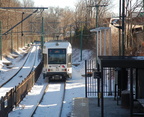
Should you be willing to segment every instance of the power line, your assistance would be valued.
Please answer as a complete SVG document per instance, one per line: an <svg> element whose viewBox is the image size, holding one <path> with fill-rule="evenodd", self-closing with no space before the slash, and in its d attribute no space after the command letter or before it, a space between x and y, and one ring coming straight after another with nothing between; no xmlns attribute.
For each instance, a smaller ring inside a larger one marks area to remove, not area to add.
<svg viewBox="0 0 144 117"><path fill-rule="evenodd" d="M5 35L10 31L20 24L28 18L38 11L38 9L40 9L44 10L45 9L49 9L46 7L0 7L0 9L37 9L34 11L26 17L23 19L21 19L23 20L19 22L11 28L1 35Z"/></svg>
<svg viewBox="0 0 144 117"><path fill-rule="evenodd" d="M48 9L48 7L0 7L0 9Z"/></svg>

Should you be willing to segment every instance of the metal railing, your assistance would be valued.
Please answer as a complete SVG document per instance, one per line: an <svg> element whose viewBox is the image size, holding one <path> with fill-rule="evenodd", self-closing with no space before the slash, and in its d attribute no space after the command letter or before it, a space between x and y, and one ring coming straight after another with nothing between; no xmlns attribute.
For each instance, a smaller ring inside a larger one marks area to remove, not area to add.
<svg viewBox="0 0 144 117"><path fill-rule="evenodd" d="M95 69L96 69L95 66L95 61L93 60L86 60L85 63L85 97L97 97L99 96L100 98L101 93L100 88L101 90L100 86L101 88L101 78L94 78L93 74ZM104 96L117 96L117 86L116 88L117 83L115 79L116 75L115 69L113 68L107 68L107 67L103 69L103 77L104 81L103 86L104 90L103 94L104 92Z"/></svg>

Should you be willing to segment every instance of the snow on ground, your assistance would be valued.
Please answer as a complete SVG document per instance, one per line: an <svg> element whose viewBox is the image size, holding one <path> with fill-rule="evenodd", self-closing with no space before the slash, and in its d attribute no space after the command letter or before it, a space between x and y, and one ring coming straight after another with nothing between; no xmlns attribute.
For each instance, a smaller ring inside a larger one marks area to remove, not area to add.
<svg viewBox="0 0 144 117"><path fill-rule="evenodd" d="M15 75L16 71L17 73L21 67L25 62L29 55L29 53L27 53L24 49L23 51L20 47L20 51L14 54L11 54L6 57L8 58L3 58L2 62L1 60L0 63L0 67L1 65L0 70L0 86L8 80L14 75ZM39 55L40 51L40 47L38 46L37 45L38 53L37 52L36 57L37 55L35 65L36 67L39 63L41 59L41 56L39 56L40 54ZM4 62L9 62L12 64L8 66L7 66L2 63ZM17 58L13 58L12 56L17 56ZM30 59L30 63L31 63L33 59ZM33 51L37 50L33 48L34 49Z"/></svg>
<svg viewBox="0 0 144 117"><path fill-rule="evenodd" d="M77 63L80 62L80 50L78 48L74 48L72 52L73 52L72 55L72 61L73 63ZM93 51L86 49L87 50L83 50L82 53L82 60L86 60L94 58L93 57Z"/></svg>
<svg viewBox="0 0 144 117"><path fill-rule="evenodd" d="M56 82L52 82L54 83L50 83L48 87L48 89L45 94L42 101L39 105L34 115L32 116L35 117L59 117L61 110L60 110L62 102L64 90L63 91L64 87L64 83Z"/></svg>
<svg viewBox="0 0 144 117"><path fill-rule="evenodd" d="M16 86L18 86L18 84L22 82L30 73L33 68L33 66L35 63L35 58L37 50L36 48L38 47L34 46L33 46L29 56L23 67L18 73L18 74L15 75L9 82L4 85L2 85L4 86L0 88L0 97L5 96L6 92L8 92L13 88ZM8 74L6 75L5 73L5 77L7 77L4 79L12 77Z"/></svg>
<svg viewBox="0 0 144 117"><path fill-rule="evenodd" d="M41 74L39 79L38 80L35 84L31 91L32 92L29 92L27 96L23 99L23 102L22 100L18 107L14 108L13 111L10 112L8 116L9 117L30 117L34 110L38 104L42 96L47 85L47 84L43 78L43 75Z"/></svg>
<svg viewBox="0 0 144 117"><path fill-rule="evenodd" d="M73 98L80 97L84 97L85 95L85 86L84 77L80 76L83 74L84 74L84 60L88 59L92 59L89 57L92 57L92 52L89 50L84 50L83 53L83 61L78 61L80 60L78 54L79 56L79 49L73 49L73 54L72 59L73 57L73 63L79 63L80 65L76 67L76 66L73 65L72 67L73 71L72 75L72 79L68 79L66 82L66 88L64 102L63 106L62 117L69 117L71 113L72 107ZM24 99L19 105L18 107L14 108L12 112L9 113L9 117L30 117L30 116L33 111L33 110L38 103L42 94L43 94L45 88L47 83L43 78L42 74L32 89ZM43 114L42 115L40 110L38 115L41 115L41 117L44 117ZM56 111L54 108L53 111L50 113L56 113ZM53 96L48 98L58 98ZM49 114L48 113L46 114L48 117L52 117L47 115L49 115Z"/></svg>
<svg viewBox="0 0 144 117"><path fill-rule="evenodd" d="M84 91L85 93L84 89L85 91L85 86L84 77L81 76L81 74L84 74L84 64L81 64L77 67L73 66L73 74L72 79L67 81L66 85L66 89L64 102L62 114L62 117L70 117L71 112L72 108L73 97L74 98L79 97L83 97L85 96Z"/></svg>
<svg viewBox="0 0 144 117"><path fill-rule="evenodd" d="M19 50L10 54L9 54L2 58L2 60L0 60L0 70L3 71L7 71L10 69L6 67L8 66L5 65L3 64L7 62L8 64L8 62L13 64L9 66L11 67L15 67L15 64L17 66L21 63L21 59L24 59L27 54L27 50L29 50L29 48L25 49L27 48L19 48Z"/></svg>
<svg viewBox="0 0 144 117"><path fill-rule="evenodd" d="M26 51L23 50L21 54L20 51L17 58L13 58L7 57L9 58L4 58L4 60L0 61L1 65L0 72L0 85L1 85L12 77L21 67L24 63L28 56L28 53L27 55ZM4 65L3 63L4 61L9 62L13 63L12 64L8 66Z"/></svg>

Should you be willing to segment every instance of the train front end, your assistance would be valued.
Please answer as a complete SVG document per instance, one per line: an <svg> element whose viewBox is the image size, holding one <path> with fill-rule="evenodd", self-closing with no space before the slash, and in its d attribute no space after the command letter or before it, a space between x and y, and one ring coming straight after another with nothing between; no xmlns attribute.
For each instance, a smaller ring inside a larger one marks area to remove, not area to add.
<svg viewBox="0 0 144 117"><path fill-rule="evenodd" d="M47 42L49 43L45 43L43 52L44 54L44 76L47 77L49 78L47 79L62 79L71 78L72 76L72 69L71 58L72 50L71 46L69 42Z"/></svg>

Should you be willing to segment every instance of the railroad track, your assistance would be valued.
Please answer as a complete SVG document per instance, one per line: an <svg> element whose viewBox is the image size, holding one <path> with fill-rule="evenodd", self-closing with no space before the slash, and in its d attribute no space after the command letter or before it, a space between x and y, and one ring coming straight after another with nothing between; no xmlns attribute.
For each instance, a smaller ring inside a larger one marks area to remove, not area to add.
<svg viewBox="0 0 144 117"><path fill-rule="evenodd" d="M1 81L0 85L0 89L2 87L12 79L16 76L23 67L27 60L30 54L29 52L26 56L24 61L20 68L16 71L15 72L15 73L10 76L7 75L7 77L10 77L6 79L8 80ZM32 49L28 50L31 51L31 50Z"/></svg>
<svg viewBox="0 0 144 117"><path fill-rule="evenodd" d="M48 83L42 96L39 102L33 112L31 116L32 117L46 116L51 117L61 117L62 110L63 106L64 96L65 98L65 88L66 82L52 82Z"/></svg>
<svg viewBox="0 0 144 117"><path fill-rule="evenodd" d="M0 95L0 99L2 96L5 96L6 92L10 92L9 91L20 83L31 73L33 69L35 64L36 56L38 53L37 54L38 49L37 51L37 46L33 46L27 56L24 62L17 72L16 71L14 75L13 75L0 85L0 93L1 91Z"/></svg>

